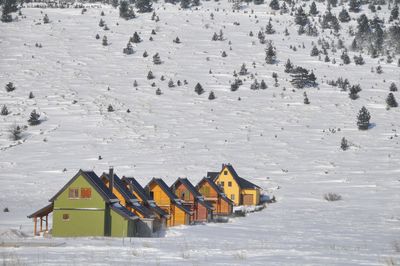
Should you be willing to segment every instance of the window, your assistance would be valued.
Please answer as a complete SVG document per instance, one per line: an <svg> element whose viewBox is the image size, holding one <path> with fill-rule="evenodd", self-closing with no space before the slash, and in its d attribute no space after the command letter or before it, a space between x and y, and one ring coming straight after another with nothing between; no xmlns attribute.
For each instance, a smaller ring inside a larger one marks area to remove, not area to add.
<svg viewBox="0 0 400 266"><path fill-rule="evenodd" d="M228 181L228 187L232 187L232 182L230 181Z"/></svg>
<svg viewBox="0 0 400 266"><path fill-rule="evenodd" d="M233 194L231 194L231 200L235 200L235 195Z"/></svg>
<svg viewBox="0 0 400 266"><path fill-rule="evenodd" d="M228 173L228 171L226 169L224 172L224 175L227 175Z"/></svg>
<svg viewBox="0 0 400 266"><path fill-rule="evenodd" d="M78 188L69 188L69 198L72 199L78 199L79 197L79 192Z"/></svg>
<svg viewBox="0 0 400 266"><path fill-rule="evenodd" d="M62 220L65 221L69 221L70 219L69 214L63 214L62 216Z"/></svg>
<svg viewBox="0 0 400 266"><path fill-rule="evenodd" d="M220 183L223 188L224 186L224 181L221 181Z"/></svg>
<svg viewBox="0 0 400 266"><path fill-rule="evenodd" d="M153 200L154 200L154 192L152 191L149 192L150 195L150 199Z"/></svg>
<svg viewBox="0 0 400 266"><path fill-rule="evenodd" d="M91 188L81 188L81 198L83 198L90 199L91 197Z"/></svg>
<svg viewBox="0 0 400 266"><path fill-rule="evenodd" d="M202 188L201 186L200 192L203 196L208 197L210 194L210 188L207 186L203 186Z"/></svg>

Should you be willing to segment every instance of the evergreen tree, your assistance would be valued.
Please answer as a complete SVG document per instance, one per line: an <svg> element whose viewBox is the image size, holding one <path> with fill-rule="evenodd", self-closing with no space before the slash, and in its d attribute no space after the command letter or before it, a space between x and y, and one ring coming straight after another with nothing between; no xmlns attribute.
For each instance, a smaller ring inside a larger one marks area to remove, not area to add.
<svg viewBox="0 0 400 266"><path fill-rule="evenodd" d="M153 63L157 65L161 64L162 62L158 53L156 53L153 57Z"/></svg>
<svg viewBox="0 0 400 266"><path fill-rule="evenodd" d="M290 82L296 88L303 88L307 86L315 86L316 84L316 78L313 72L309 73L310 72L306 69L298 66L291 71L291 76L292 78Z"/></svg>
<svg viewBox="0 0 400 266"><path fill-rule="evenodd" d="M143 56L145 59L148 55L147 51L144 51Z"/></svg>
<svg viewBox="0 0 400 266"><path fill-rule="evenodd" d="M271 18L266 26L266 28L265 33L271 35L269 34L274 34L275 32L271 23Z"/></svg>
<svg viewBox="0 0 400 266"><path fill-rule="evenodd" d="M5 88L7 92L11 92L15 90L17 88L12 84L14 83L10 82L6 84Z"/></svg>
<svg viewBox="0 0 400 266"><path fill-rule="evenodd" d="M121 1L120 4L119 11L120 17L125 18L126 20L135 18L136 16L132 8L129 4L128 1L124 0L125 1Z"/></svg>
<svg viewBox="0 0 400 266"><path fill-rule="evenodd" d="M180 6L182 7L180 8L186 9L190 7L190 0L181 0Z"/></svg>
<svg viewBox="0 0 400 266"><path fill-rule="evenodd" d="M129 41L127 44L127 47L123 49L123 53L129 55L134 53L134 51L131 43Z"/></svg>
<svg viewBox="0 0 400 266"><path fill-rule="evenodd" d="M349 95L350 99L355 100L359 98L358 93L359 92L361 91L361 88L359 84L355 85L354 85L350 87L349 91Z"/></svg>
<svg viewBox="0 0 400 266"><path fill-rule="evenodd" d="M365 64L365 62L361 54L358 56L354 56L353 59L354 59L354 63L357 65L361 65Z"/></svg>
<svg viewBox="0 0 400 266"><path fill-rule="evenodd" d="M200 0L192 0L192 5L195 6L200 6Z"/></svg>
<svg viewBox="0 0 400 266"><path fill-rule="evenodd" d="M9 113L8 109L6 105L3 105L0 112L0 115L5 116L9 114Z"/></svg>
<svg viewBox="0 0 400 266"><path fill-rule="evenodd" d="M212 37L212 40L215 41L216 41L220 38L218 38L218 35L215 31Z"/></svg>
<svg viewBox="0 0 400 266"><path fill-rule="evenodd" d="M260 84L260 89L264 90L268 88L268 87L264 80L262 80Z"/></svg>
<svg viewBox="0 0 400 266"><path fill-rule="evenodd" d="M47 14L45 14L43 19L43 23L46 24L50 22L50 21Z"/></svg>
<svg viewBox="0 0 400 266"><path fill-rule="evenodd" d="M18 125L13 124L15 125L11 126L10 130L9 130L11 135L11 139L15 141L20 140L22 137L22 131L23 131L21 127Z"/></svg>
<svg viewBox="0 0 400 266"><path fill-rule="evenodd" d="M197 83L195 87L195 92L199 95L203 94L204 93L204 89L202 87L200 83Z"/></svg>
<svg viewBox="0 0 400 266"><path fill-rule="evenodd" d="M292 72L294 66L293 65L290 60L291 59L288 59L285 65L285 70L283 70L287 73L291 73L291 70Z"/></svg>
<svg viewBox="0 0 400 266"><path fill-rule="evenodd" d="M397 4L392 8L391 13L389 20L390 21L396 20L399 19L399 8Z"/></svg>
<svg viewBox="0 0 400 266"><path fill-rule="evenodd" d="M270 42L269 41L268 46L266 50L266 55L265 60L267 64L271 64L275 63L276 59L276 51L275 47L272 46L272 42Z"/></svg>
<svg viewBox="0 0 400 266"><path fill-rule="evenodd" d="M304 97L304 104L308 105L309 103L310 105L310 102L306 93L305 91L303 95Z"/></svg>
<svg viewBox="0 0 400 266"><path fill-rule="evenodd" d="M156 95L161 95L162 93L160 88L157 88L156 91Z"/></svg>
<svg viewBox="0 0 400 266"><path fill-rule="evenodd" d="M359 12L360 10L361 5L361 1L359 0L350 0L349 3L349 11L354 12Z"/></svg>
<svg viewBox="0 0 400 266"><path fill-rule="evenodd" d="M295 15L295 23L304 27L308 22L308 20L307 16L304 11L302 7L298 7Z"/></svg>
<svg viewBox="0 0 400 266"><path fill-rule="evenodd" d="M310 11L308 12L312 15L317 15L319 13L316 6L316 3L313 1L310 6Z"/></svg>
<svg viewBox="0 0 400 266"><path fill-rule="evenodd" d="M213 91L211 91L208 97L209 100L214 100L216 98Z"/></svg>
<svg viewBox="0 0 400 266"><path fill-rule="evenodd" d="M17 11L17 1L15 0L4 0L0 2L1 3L3 4L2 8L2 12L1 21L6 23L11 22L12 22L12 18L11 13Z"/></svg>
<svg viewBox="0 0 400 266"><path fill-rule="evenodd" d="M223 57L227 57L227 54L224 50L221 55Z"/></svg>
<svg viewBox="0 0 400 266"><path fill-rule="evenodd" d="M347 53L348 52L343 52L341 56L341 60L342 59L344 64L350 64L350 58Z"/></svg>
<svg viewBox="0 0 400 266"><path fill-rule="evenodd" d="M393 94L394 93L389 93L386 99L386 102L389 107L397 107L398 105L398 104Z"/></svg>
<svg viewBox="0 0 400 266"><path fill-rule="evenodd" d="M338 16L339 17L339 21L345 23L345 22L349 22L351 19L350 15L349 14L345 8L343 7Z"/></svg>
<svg viewBox="0 0 400 266"><path fill-rule="evenodd" d="M110 104L109 103L107 110L109 112L114 112L114 109L112 105Z"/></svg>
<svg viewBox="0 0 400 266"><path fill-rule="evenodd" d="M349 147L348 142L344 136L341 141L341 146L340 146L343 151L346 151Z"/></svg>
<svg viewBox="0 0 400 266"><path fill-rule="evenodd" d="M248 73L247 69L245 64L243 63L239 72L239 75L247 75Z"/></svg>
<svg viewBox="0 0 400 266"><path fill-rule="evenodd" d="M168 87L170 88L175 87L174 83L172 79L170 79L168 83Z"/></svg>
<svg viewBox="0 0 400 266"><path fill-rule="evenodd" d="M33 99L35 97L33 93L31 92L30 92L28 97L29 99Z"/></svg>
<svg viewBox="0 0 400 266"><path fill-rule="evenodd" d="M370 122L369 124L371 117L369 111L363 106L360 110L358 115L357 118L357 125L359 130L366 130L369 128Z"/></svg>
<svg viewBox="0 0 400 266"><path fill-rule="evenodd" d="M318 56L319 55L319 51L317 47L316 48L315 44L311 51L310 55L313 56Z"/></svg>
<svg viewBox="0 0 400 266"><path fill-rule="evenodd" d="M37 113L35 109L31 112L30 117L28 120L28 123L32 126L40 124L41 120L40 122L40 114Z"/></svg>
<svg viewBox="0 0 400 266"><path fill-rule="evenodd" d="M280 9L279 5L279 1L277 0L273 0L271 1L269 7L270 5L271 9L275 10L279 10Z"/></svg>
<svg viewBox="0 0 400 266"><path fill-rule="evenodd" d="M260 84L258 82L256 78L252 84L251 83L250 89L253 90L258 90L260 88Z"/></svg>
<svg viewBox="0 0 400 266"><path fill-rule="evenodd" d="M130 41L134 43L140 43L142 41L138 33L136 32L134 32L133 36Z"/></svg>
<svg viewBox="0 0 400 266"><path fill-rule="evenodd" d="M147 77L148 80L154 79L155 77L152 72L153 71L149 71Z"/></svg>
<svg viewBox="0 0 400 266"><path fill-rule="evenodd" d="M108 41L106 36L104 36L102 41L102 45L105 46L109 45L108 44Z"/></svg>
<svg viewBox="0 0 400 266"><path fill-rule="evenodd" d="M182 42L180 41L179 37L176 37L174 41L173 39L173 42L178 44Z"/></svg>
<svg viewBox="0 0 400 266"><path fill-rule="evenodd" d="M99 26L102 27L104 27L105 23L103 19L101 18L99 22Z"/></svg>
<svg viewBox="0 0 400 266"><path fill-rule="evenodd" d="M152 4L151 0L136 0L135 5L138 10L138 12L143 13L147 12L151 12L153 10L152 5Z"/></svg>
<svg viewBox="0 0 400 266"><path fill-rule="evenodd" d="M395 83L391 83L390 87L389 88L390 91L393 92L397 91L398 90L396 84Z"/></svg>

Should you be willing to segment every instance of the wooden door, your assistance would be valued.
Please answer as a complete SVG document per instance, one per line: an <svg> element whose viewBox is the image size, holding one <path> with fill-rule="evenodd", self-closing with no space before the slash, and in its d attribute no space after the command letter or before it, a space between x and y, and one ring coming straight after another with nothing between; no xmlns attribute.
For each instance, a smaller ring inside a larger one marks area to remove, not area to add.
<svg viewBox="0 0 400 266"><path fill-rule="evenodd" d="M254 205L253 195L251 194L244 194L243 197L243 205Z"/></svg>

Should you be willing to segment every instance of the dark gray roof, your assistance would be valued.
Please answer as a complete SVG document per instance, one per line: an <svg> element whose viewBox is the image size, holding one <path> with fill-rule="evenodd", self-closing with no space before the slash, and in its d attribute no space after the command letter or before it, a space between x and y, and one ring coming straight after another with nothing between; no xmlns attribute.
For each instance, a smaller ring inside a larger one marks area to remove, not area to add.
<svg viewBox="0 0 400 266"><path fill-rule="evenodd" d="M119 203L115 203L110 205L111 209L115 211L122 216L127 219L134 220L139 219L139 217L135 215L135 214L131 212L120 204Z"/></svg>
<svg viewBox="0 0 400 266"><path fill-rule="evenodd" d="M28 216L28 218L41 217L45 216L46 215L47 215L52 212L54 207L54 203L53 202L40 209Z"/></svg>
<svg viewBox="0 0 400 266"><path fill-rule="evenodd" d="M208 183L218 194L222 199L231 204L233 203L233 201L229 199L226 195L215 183L211 178L204 177L196 186L196 187L198 190L200 185L203 181Z"/></svg>
<svg viewBox="0 0 400 266"><path fill-rule="evenodd" d="M149 184L145 187L148 188L150 184L154 182L155 183L160 186L161 189L165 192L172 202L174 202L177 207L181 209L185 212L190 214L191 212L187 207L183 206L183 205L180 199L179 200L173 192L172 194L172 192L168 186L162 179L158 178L154 178L148 183Z"/></svg>
<svg viewBox="0 0 400 266"><path fill-rule="evenodd" d="M123 183L127 184L131 192L134 191L137 193L142 200L146 207L154 212L159 215L164 217L168 216L168 213L155 204L153 201L148 198L146 191L135 178L131 177L123 177L122 180Z"/></svg>
<svg viewBox="0 0 400 266"><path fill-rule="evenodd" d="M85 178L102 197L105 201L106 202L118 202L118 200L116 196L108 189L97 175L92 171L87 171L79 170L77 174L59 191L48 201L52 202L66 189L81 175Z"/></svg>
<svg viewBox="0 0 400 266"><path fill-rule="evenodd" d="M175 190L175 186L179 184L180 183L184 185L193 195L195 199L195 201L197 201L205 207L209 209L213 209L213 207L208 203L204 201L204 198L199 192L187 178L178 178L175 182L171 187L172 190Z"/></svg>
<svg viewBox="0 0 400 266"><path fill-rule="evenodd" d="M209 172L208 171L207 176L210 177L214 182L220 174L221 174L225 167L227 167L227 168L232 175L235 180L240 188L243 189L260 189L260 187L245 179L240 177L239 176L231 164L223 164L222 166L222 170L218 173L216 175L216 172Z"/></svg>

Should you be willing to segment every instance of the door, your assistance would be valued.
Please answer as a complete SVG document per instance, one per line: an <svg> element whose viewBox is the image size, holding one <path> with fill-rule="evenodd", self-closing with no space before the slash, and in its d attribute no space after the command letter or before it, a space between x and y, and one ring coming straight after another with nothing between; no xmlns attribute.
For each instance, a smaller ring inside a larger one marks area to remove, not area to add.
<svg viewBox="0 0 400 266"><path fill-rule="evenodd" d="M254 201L253 198L254 198L252 194L243 194L243 205L254 205Z"/></svg>

